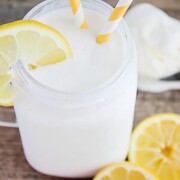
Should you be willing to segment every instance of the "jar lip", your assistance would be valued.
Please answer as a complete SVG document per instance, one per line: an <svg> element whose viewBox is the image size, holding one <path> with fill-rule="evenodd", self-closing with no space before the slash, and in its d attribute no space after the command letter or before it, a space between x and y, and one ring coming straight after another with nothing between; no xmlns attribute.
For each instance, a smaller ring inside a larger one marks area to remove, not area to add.
<svg viewBox="0 0 180 180"><path fill-rule="evenodd" d="M120 26L122 30L123 28L123 35L125 36L126 48L126 53L123 59L123 64L121 68L119 70L110 80L105 83L104 83L93 89L86 90L77 92L73 92L63 91L51 88L38 81L31 75L23 64L23 62L19 59L16 64L16 68L24 78L22 78L28 85L32 85L37 88L34 89L41 91L39 92L46 92L46 95L62 96L66 96L77 97L87 95L91 95L100 92L104 91L114 84L122 75L125 70L126 70L127 66L131 60L131 58L129 58L130 55L134 49L134 42L131 36L131 34L127 25L124 19L122 18L121 22L119 24L119 28ZM45 0L45 1L37 5L27 13L27 14L24 18L25 20L32 19L31 15L46 5L52 3L57 0ZM100 0L94 0L92 4L97 3L103 6L111 11L113 10L113 7L106 3ZM92 3L92 0L85 0L81 2L83 3L82 4L87 2L88 3Z"/></svg>

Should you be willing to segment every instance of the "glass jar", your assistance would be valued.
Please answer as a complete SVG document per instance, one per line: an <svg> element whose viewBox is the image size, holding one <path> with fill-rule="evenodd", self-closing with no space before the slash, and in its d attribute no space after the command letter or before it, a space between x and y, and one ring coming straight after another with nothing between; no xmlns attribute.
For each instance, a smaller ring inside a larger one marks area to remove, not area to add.
<svg viewBox="0 0 180 180"><path fill-rule="evenodd" d="M134 43L125 21L121 20L119 30L126 39L126 44L127 50L125 58L123 60L123 64L116 76L113 77L111 81L100 87L92 91L74 93L57 91L43 85L35 80L29 73L20 60L13 67L15 75L15 80L13 83L15 87L14 100L14 105L18 124L26 158L30 165L35 169L43 173L50 175L68 177L89 177L94 175L101 168L109 164L125 160L128 150L129 143L133 122L134 111L137 87L137 72L136 55ZM36 19L36 17L51 11L69 6L68 0L48 0L34 7L26 16L25 19ZM105 3L99 0L83 0L83 7L97 11L107 17L112 10L112 7Z"/></svg>

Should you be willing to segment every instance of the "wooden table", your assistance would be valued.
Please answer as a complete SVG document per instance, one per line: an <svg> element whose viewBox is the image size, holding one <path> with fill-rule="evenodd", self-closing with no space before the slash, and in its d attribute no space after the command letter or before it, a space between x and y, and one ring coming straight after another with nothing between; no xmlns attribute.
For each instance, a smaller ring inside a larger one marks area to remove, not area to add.
<svg viewBox="0 0 180 180"><path fill-rule="evenodd" d="M29 165L25 159L22 147L18 129L6 128L0 127L0 180L53 180L64 179L62 178L50 177L39 173L32 169ZM155 113L167 112L171 112L180 113L180 91L170 91L165 93L155 94L140 92L138 92L136 107L135 116L135 125L141 120L146 117ZM9 22L13 20L20 19L34 6L43 0L0 0L0 24ZM135 0L134 4L145 2L149 2L163 9L170 15L180 19L180 0ZM13 108L0 108L0 120L13 121L15 120L15 116ZM114 6L117 2L117 0L104 0Z"/></svg>

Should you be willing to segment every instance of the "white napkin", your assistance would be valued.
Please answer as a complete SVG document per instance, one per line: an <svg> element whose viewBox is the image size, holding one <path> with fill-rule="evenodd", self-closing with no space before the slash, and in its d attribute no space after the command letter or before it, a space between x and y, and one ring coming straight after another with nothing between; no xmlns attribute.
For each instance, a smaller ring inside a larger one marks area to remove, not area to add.
<svg viewBox="0 0 180 180"><path fill-rule="evenodd" d="M170 89L169 83L167 88L166 86L166 81L161 87L162 81L160 85L158 82L161 78L167 77L177 72L180 72L180 21L170 17L161 10L157 8L150 4L143 4L138 5L134 6L127 14L125 18L131 30L137 45L138 61L139 85L140 89L148 91L149 87L151 87L149 91L158 92ZM153 82L155 83L153 88ZM158 88L156 91L156 87Z"/></svg>

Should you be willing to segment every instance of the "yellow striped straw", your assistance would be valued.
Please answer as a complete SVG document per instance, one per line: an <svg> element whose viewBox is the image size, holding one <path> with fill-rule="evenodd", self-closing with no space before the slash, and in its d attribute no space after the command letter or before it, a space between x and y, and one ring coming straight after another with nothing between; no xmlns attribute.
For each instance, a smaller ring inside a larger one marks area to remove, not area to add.
<svg viewBox="0 0 180 180"><path fill-rule="evenodd" d="M70 2L71 7L72 11L75 16L75 19L78 26L82 29L87 29L88 27L87 21L86 21L82 6L81 1L79 0L69 0Z"/></svg>
<svg viewBox="0 0 180 180"><path fill-rule="evenodd" d="M120 21L123 17L126 12L131 4L133 0L119 0L118 4L117 5L113 11L108 19L108 20L104 27L101 31L99 35L96 38L96 42L100 44L104 43L109 40L110 37L113 32L117 27Z"/></svg>

